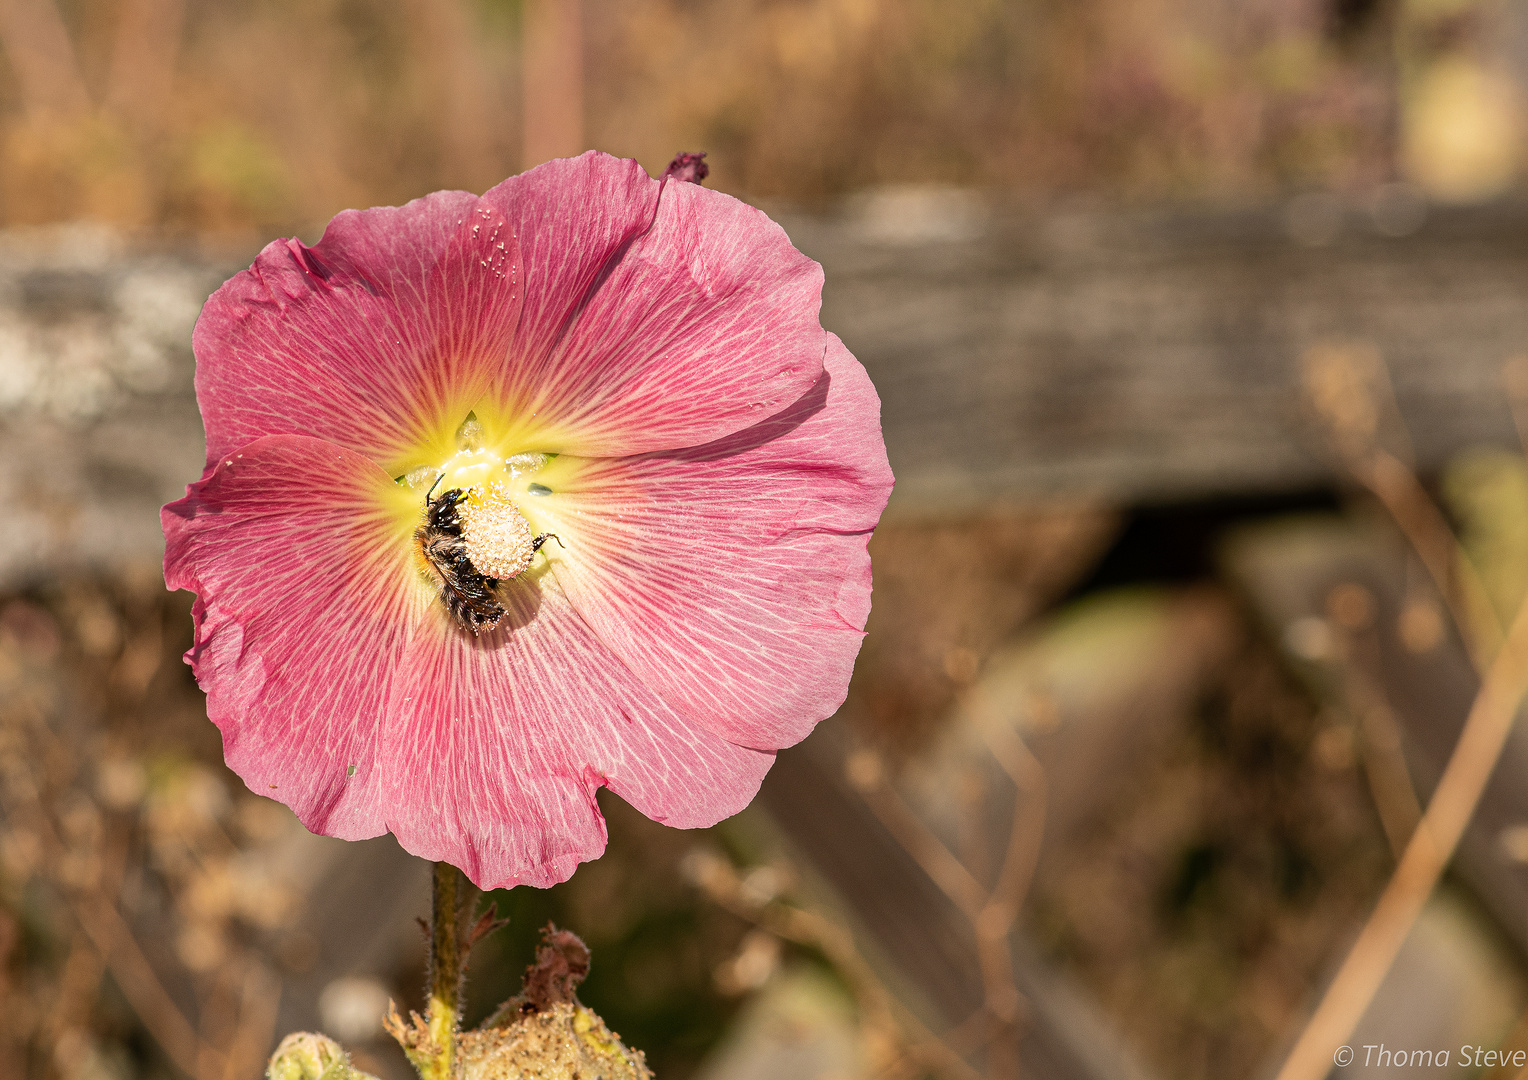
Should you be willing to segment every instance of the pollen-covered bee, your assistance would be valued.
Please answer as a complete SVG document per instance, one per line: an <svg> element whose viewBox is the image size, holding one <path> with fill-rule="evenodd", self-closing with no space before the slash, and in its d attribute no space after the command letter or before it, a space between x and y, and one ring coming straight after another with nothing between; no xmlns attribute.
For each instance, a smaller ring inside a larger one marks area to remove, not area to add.
<svg viewBox="0 0 1528 1080"><path fill-rule="evenodd" d="M426 560L438 576L442 599L449 612L462 626L477 634L495 627L507 611L497 595L497 580L481 574L467 557L465 540L462 535L458 506L468 496L464 490L458 488L443 492L437 497L426 496L426 521L414 533Z"/></svg>
<svg viewBox="0 0 1528 1080"><path fill-rule="evenodd" d="M497 593L499 579L485 575L475 566L468 554L468 540L464 537L461 505L468 497L468 492L459 488L450 489L435 497L433 486L426 496L426 520L415 530L415 539L423 556L438 578L442 602L458 623L476 635L493 629L508 611ZM530 553L538 551L547 539L558 539L553 533L531 538Z"/></svg>

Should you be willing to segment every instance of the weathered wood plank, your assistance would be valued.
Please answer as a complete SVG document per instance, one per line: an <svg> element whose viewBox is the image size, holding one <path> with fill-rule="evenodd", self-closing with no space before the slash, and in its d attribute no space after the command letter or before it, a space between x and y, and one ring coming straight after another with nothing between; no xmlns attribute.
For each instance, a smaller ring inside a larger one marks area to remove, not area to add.
<svg viewBox="0 0 1528 1080"><path fill-rule="evenodd" d="M1507 206L1438 213L1404 239L1381 236L1355 215L1327 246L1308 247L1288 237L1280 211L1085 213L1044 217L989 216L969 238L892 243L874 238L860 219L787 219L792 236L828 270L824 318L867 365L882 396L887 441L898 484L892 512L922 513L979 506L986 501L1088 496L1123 504L1325 485L1332 476L1300 407L1299 358L1316 341L1357 340L1374 344L1389 363L1422 467L1432 467L1462 446L1513 438L1498 373L1506 358L1528 349L1528 210Z"/></svg>
<svg viewBox="0 0 1528 1080"><path fill-rule="evenodd" d="M1504 359L1528 347L1528 207L1504 206L1436 214L1411 236L1396 240L1353 227L1322 248L1305 247L1285 236L1280 212L1103 212L1024 217L975 211L941 239L911 228L889 235L864 216L783 217L795 240L827 268L824 323L843 336L872 372L882 397L887 443L899 481L892 514L967 512L990 503L1089 498L1126 504L1324 485L1333 478L1299 406L1298 357L1312 342L1340 339L1371 341L1387 359L1424 469L1465 445L1513 437L1497 374ZM107 233L67 231L0 236L0 490L14 525L0 540L0 576L158 555L157 504L175 497L201 467L201 432L191 388L190 326L203 299L242 260L135 249Z"/></svg>
<svg viewBox="0 0 1528 1080"><path fill-rule="evenodd" d="M156 509L199 475L203 457L202 428L193 393L190 331L204 298L236 267L223 260L184 251L165 253L133 248L110 232L83 228L0 234L0 493L8 527L0 533L0 580L11 581L86 565L104 567L157 560L163 548Z"/></svg>

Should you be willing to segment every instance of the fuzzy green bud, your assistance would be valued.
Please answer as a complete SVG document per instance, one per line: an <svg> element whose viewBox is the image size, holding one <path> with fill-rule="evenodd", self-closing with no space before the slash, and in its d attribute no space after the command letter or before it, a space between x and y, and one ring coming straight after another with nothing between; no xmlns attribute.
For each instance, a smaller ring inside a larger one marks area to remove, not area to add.
<svg viewBox="0 0 1528 1080"><path fill-rule="evenodd" d="M322 1034L303 1032L297 1032L286 1036L278 1046L267 1067L267 1080L360 1080L367 1076L351 1068L348 1055L338 1043Z"/></svg>

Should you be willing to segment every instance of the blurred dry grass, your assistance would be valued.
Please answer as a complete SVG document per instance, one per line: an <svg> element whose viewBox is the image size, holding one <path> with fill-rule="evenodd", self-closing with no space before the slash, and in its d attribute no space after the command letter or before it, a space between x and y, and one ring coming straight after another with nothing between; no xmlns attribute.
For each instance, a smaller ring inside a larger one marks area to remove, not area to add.
<svg viewBox="0 0 1528 1080"><path fill-rule="evenodd" d="M1175 632L1158 660L1159 672L1175 661L1184 669L1163 712L1142 708L1131 724L1161 727L1166 734L1122 771L1094 774L1093 806L1063 844L1052 848L1038 874L1029 917L1038 941L1093 990L1125 1038L1164 1076L1204 1078L1255 1075L1303 1018L1308 994L1357 921L1362 919L1386 875L1388 853L1343 728L1319 711L1227 596L1208 590L1192 599L1204 624L1199 634Z"/></svg>
<svg viewBox="0 0 1528 1080"><path fill-rule="evenodd" d="M715 186L754 197L809 202L867 186L909 183L979 185L1032 196L1081 191L1128 197L1262 198L1293 187L1363 191L1407 175L1440 197L1479 197L1516 180L1522 140L1518 79L1507 45L1509 14L1484 0L1252 0L964 0L216 0L7 0L0 8L0 224L79 219L251 238L314 225L345 206L398 202L441 186L481 189L533 162L523 155L590 146L637 157L656 170L680 147L710 151Z"/></svg>
<svg viewBox="0 0 1528 1080"><path fill-rule="evenodd" d="M0 814L0 1050L8 1075L122 1076L137 1073L145 1033L182 1073L204 1079L253 1074L268 1051L279 994L276 957L302 946L290 939L313 841L279 805L231 789L215 760L217 741L194 683L168 662L185 634L183 603L163 596L153 566L110 583L78 579L0 603Z"/></svg>

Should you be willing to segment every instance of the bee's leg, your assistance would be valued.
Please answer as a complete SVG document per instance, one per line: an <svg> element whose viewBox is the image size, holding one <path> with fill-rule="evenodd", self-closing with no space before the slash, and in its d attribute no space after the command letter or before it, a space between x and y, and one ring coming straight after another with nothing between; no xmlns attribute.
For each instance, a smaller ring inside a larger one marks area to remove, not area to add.
<svg viewBox="0 0 1528 1080"><path fill-rule="evenodd" d="M548 539L556 540L560 548L565 546L556 534L549 533L539 535L533 538L532 543L532 554L538 551Z"/></svg>

